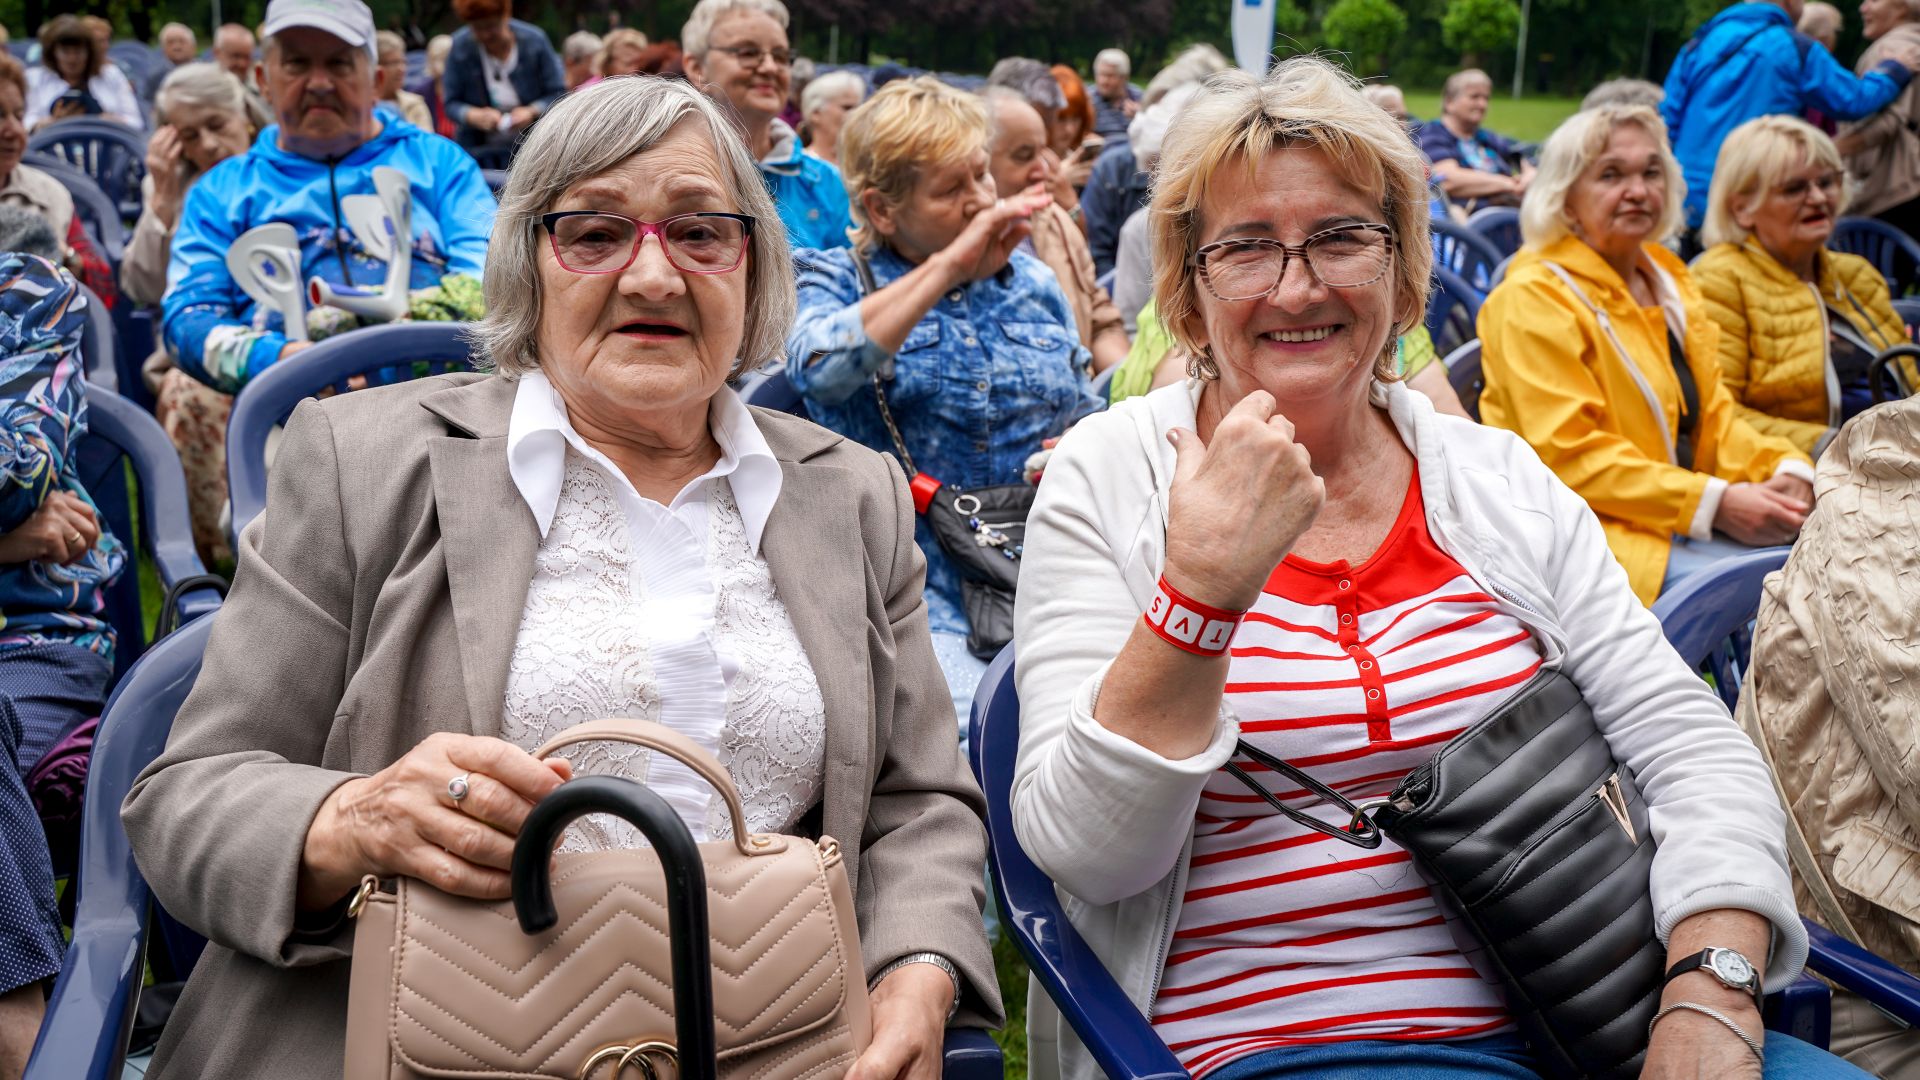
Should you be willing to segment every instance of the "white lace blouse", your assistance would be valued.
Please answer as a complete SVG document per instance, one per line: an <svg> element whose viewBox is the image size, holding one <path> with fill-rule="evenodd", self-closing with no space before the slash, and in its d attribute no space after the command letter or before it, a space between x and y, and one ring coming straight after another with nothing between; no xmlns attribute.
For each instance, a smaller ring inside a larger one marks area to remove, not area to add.
<svg viewBox="0 0 1920 1080"><path fill-rule="evenodd" d="M509 667L502 736L529 751L569 726L609 716L647 719L674 728L713 752L729 771L742 797L749 829L786 832L819 800L824 777L825 717L819 686L757 543L778 488L779 470L745 407L726 389L714 405L713 429L723 451L720 463L665 507L640 497L617 468L578 438L550 384L536 373L522 380L508 437L509 469L544 530ZM724 805L711 788L674 760L623 743L577 745L564 752L579 772L623 775L646 782L673 805L698 840L731 836ZM594 815L569 828L563 851L644 845L637 829L616 819Z"/></svg>

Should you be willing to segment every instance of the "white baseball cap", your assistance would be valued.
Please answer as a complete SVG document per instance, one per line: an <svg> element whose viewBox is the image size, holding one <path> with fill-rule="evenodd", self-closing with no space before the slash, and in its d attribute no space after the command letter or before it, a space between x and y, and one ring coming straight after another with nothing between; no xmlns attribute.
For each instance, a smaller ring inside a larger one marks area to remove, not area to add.
<svg viewBox="0 0 1920 1080"><path fill-rule="evenodd" d="M353 46L361 47L373 54L375 47L375 26L370 10L362 0L271 0L262 29L263 37L270 37L290 28L303 27L317 29L332 35Z"/></svg>

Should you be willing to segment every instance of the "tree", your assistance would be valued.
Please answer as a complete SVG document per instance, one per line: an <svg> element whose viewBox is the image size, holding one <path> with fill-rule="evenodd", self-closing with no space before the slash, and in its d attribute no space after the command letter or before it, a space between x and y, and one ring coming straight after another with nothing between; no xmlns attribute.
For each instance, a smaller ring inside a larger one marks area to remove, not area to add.
<svg viewBox="0 0 1920 1080"><path fill-rule="evenodd" d="M1384 58L1407 29L1406 14L1390 0L1338 0L1327 12L1321 24L1326 44L1349 55L1350 61L1373 65L1371 71L1385 70Z"/></svg>
<svg viewBox="0 0 1920 1080"><path fill-rule="evenodd" d="M1511 47L1516 40L1520 16L1519 6L1512 0L1449 0L1442 22L1442 37L1446 45L1461 52L1461 67L1478 67L1483 55Z"/></svg>

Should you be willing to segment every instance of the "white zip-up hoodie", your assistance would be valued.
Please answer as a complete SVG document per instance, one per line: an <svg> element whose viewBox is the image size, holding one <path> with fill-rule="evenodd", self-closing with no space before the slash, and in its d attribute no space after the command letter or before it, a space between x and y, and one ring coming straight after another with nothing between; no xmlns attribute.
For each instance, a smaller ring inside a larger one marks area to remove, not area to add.
<svg viewBox="0 0 1920 1080"><path fill-rule="evenodd" d="M1017 685L1023 710L1013 800L1015 827L1026 853L1058 884L1070 920L1144 1014L1154 1001L1185 884L1194 816L1203 784L1230 758L1239 733L1237 718L1223 705L1215 738L1206 752L1172 761L1103 728L1092 716L1102 678L1147 604L1164 562L1168 497L1176 456L1164 433L1194 426L1200 383L1191 380L1130 400L1074 426L1050 461L1028 524L1016 615ZM1397 383L1376 383L1371 393L1416 458L1428 528L1436 543L1534 634L1547 665L1562 670L1580 687L1616 759L1631 770L1646 800L1657 850L1650 878L1659 939L1689 915L1721 907L1754 911L1775 925L1764 985L1775 989L1799 977L1808 944L1792 898L1784 841L1785 820L1761 756L1701 678L1667 645L1657 620L1636 599L1592 511L1512 433L1437 414L1425 397ZM1094 1061L1036 985L1029 998L1029 1068L1036 1079L1096 1080Z"/></svg>

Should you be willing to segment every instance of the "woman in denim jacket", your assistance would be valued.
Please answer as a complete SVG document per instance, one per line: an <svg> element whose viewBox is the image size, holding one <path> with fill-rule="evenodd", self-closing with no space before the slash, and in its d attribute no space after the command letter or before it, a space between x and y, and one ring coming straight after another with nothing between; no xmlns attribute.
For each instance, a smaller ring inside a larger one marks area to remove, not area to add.
<svg viewBox="0 0 1920 1080"><path fill-rule="evenodd" d="M877 376L916 467L942 482L968 488L1019 482L1027 459L1074 420L1102 405L1087 383L1089 360L1056 277L1028 248L1029 217L1049 202L1041 186L998 200L989 167L987 118L980 100L926 77L890 84L848 116L840 137L841 162L855 217L854 249L796 252L800 312L788 344L788 373L816 422L879 451L896 452L872 388ZM959 576L921 519L916 537L928 561L928 613L934 644L963 726L984 664L968 652ZM874 290L865 296L858 264L870 267Z"/></svg>

